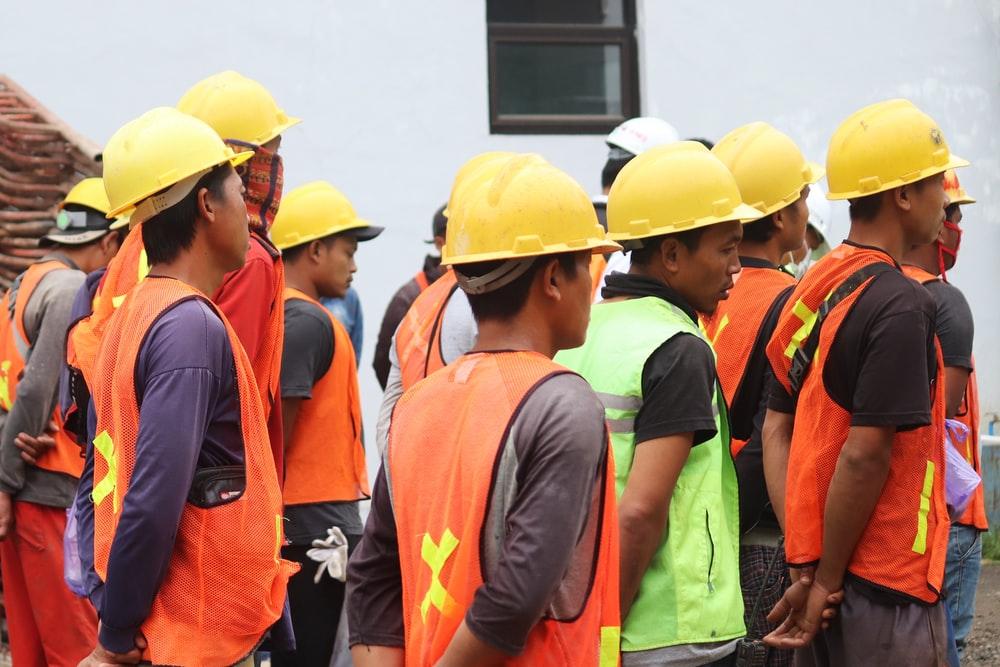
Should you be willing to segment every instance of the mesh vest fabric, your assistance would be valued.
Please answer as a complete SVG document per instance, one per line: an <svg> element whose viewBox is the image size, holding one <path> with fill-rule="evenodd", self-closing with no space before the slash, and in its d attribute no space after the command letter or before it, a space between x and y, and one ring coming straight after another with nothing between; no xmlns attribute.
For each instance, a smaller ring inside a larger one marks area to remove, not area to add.
<svg viewBox="0 0 1000 667"><path fill-rule="evenodd" d="M738 563L739 535L738 489L735 469L729 450L728 420L723 397L717 386L714 393L717 433L711 440L692 447L671 498L667 530L642 580L637 598L622 626L622 651L638 651L682 644L718 642L745 635ZM555 359L583 376L592 385L605 406L616 462L617 495L620 499L632 468L635 450L634 420L642 404L642 371L648 358L665 342L677 335L688 334L704 338L698 326L680 309L656 296L593 305L585 346L561 352Z"/></svg>
<svg viewBox="0 0 1000 667"><path fill-rule="evenodd" d="M480 559L487 509L493 493L495 467L504 450L508 434L526 397L544 380L567 371L541 355L524 352L467 355L418 384L398 401L390 433L386 464L397 528L403 595L406 665L433 665L442 656L463 619L477 589L488 579ZM588 589L582 592L578 608L556 611L555 602L531 630L524 653L505 664L518 665L612 667L619 664L618 571L617 516L614 495L614 463L609 447L607 463L589 524L596 531L579 545L573 560L582 559L592 572ZM580 582L563 582L560 589Z"/></svg>
<svg viewBox="0 0 1000 667"><path fill-rule="evenodd" d="M225 325L234 357L245 460L246 484L244 494L225 504L208 509L185 504L168 568L141 629L149 645L144 657L157 665L233 665L253 650L267 629L279 618L284 604L288 577L299 568L279 556L282 543L281 499L258 392L254 384L250 363L229 323L219 314ZM107 324L95 364L94 404L97 415L94 464L94 564L99 577L106 581L109 556L134 467L140 419L133 373L145 335L161 314L183 300L208 298L178 280L144 281L130 293Z"/></svg>
<svg viewBox="0 0 1000 667"><path fill-rule="evenodd" d="M10 312L10 299L12 290L8 290L0 303L0 408L9 413L16 399L18 385L23 375L27 360L26 356L33 342L29 340L24 321L25 313L33 293L45 276L56 270L68 270L67 265L56 259L35 263L24 272L17 290L13 313ZM63 417L58 404L53 412L52 419L58 427L53 436L56 445L44 453L38 460L36 466L41 469L70 475L77 478L81 475L84 463L80 448L63 428Z"/></svg>
<svg viewBox="0 0 1000 667"><path fill-rule="evenodd" d="M940 598L949 528L944 492L944 419L942 361L938 348L938 372L932 387L932 425L896 433L893 439L889 473L881 495L848 565L849 572L865 581L931 605ZM830 311L823 325L817 353L798 395L786 481L785 532L786 559L790 565L805 565L817 562L821 555L826 498L836 465L851 428L851 413L836 403L826 391L823 376L827 355L844 320L873 278L869 279ZM789 376L792 356L811 331L819 306L836 288L860 268L878 262L892 263L892 258L880 251L843 244L813 266L796 288L782 312L767 351L776 378L790 394Z"/></svg>
<svg viewBox="0 0 1000 667"><path fill-rule="evenodd" d="M774 301L783 290L795 282L793 277L781 271L768 268L744 267L735 278L735 283L728 298L719 302L717 309L712 316L703 318L705 333L717 355L717 371L727 405L732 406L743 379L749 358L765 318ZM747 441L731 438L731 454L738 455Z"/></svg>
<svg viewBox="0 0 1000 667"><path fill-rule="evenodd" d="M445 365L441 352L441 328L445 308L450 297L457 287L457 280L454 270L449 269L437 280L421 292L413 302L396 331L396 349L401 375L401 383L404 391Z"/></svg>
<svg viewBox="0 0 1000 667"><path fill-rule="evenodd" d="M969 428L969 436L960 450L971 466L982 476L980 447L979 443L980 409L978 395L978 384L974 367L969 375L962 403L955 418ZM954 523L970 526L982 531L988 530L988 521L985 507L984 484L980 484L964 513ZM940 280L938 276L912 265L903 265L903 273L924 285Z"/></svg>
<svg viewBox="0 0 1000 667"><path fill-rule="evenodd" d="M353 501L370 497L361 432L362 426L355 354L349 336L343 327L320 303L298 290L285 288L284 299L300 299L315 305L328 317L334 332L334 355L328 370L313 387L311 398L302 401L290 441L285 444L285 480L283 490L285 503L290 505L337 501Z"/></svg>

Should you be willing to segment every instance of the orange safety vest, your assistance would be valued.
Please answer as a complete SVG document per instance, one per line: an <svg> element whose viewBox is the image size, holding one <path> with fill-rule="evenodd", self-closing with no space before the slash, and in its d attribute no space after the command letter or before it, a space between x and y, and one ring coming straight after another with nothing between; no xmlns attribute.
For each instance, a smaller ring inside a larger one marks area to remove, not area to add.
<svg viewBox="0 0 1000 667"><path fill-rule="evenodd" d="M361 439L362 425L355 353L348 334L341 323L315 300L298 290L286 287L283 300L299 299L312 303L329 318L334 331L334 355L328 370L313 387L311 398L302 402L290 441L285 443L285 463L284 502L289 505L337 501L354 501L370 497L363 443Z"/></svg>
<svg viewBox="0 0 1000 667"><path fill-rule="evenodd" d="M417 284L419 288L420 292L422 292L428 288L431 283L428 279L424 271L419 271L414 277L413 279Z"/></svg>
<svg viewBox="0 0 1000 667"><path fill-rule="evenodd" d="M795 282L795 278L777 269L746 266L734 278L734 286L728 298L719 302L717 309L711 316L702 318L703 327L717 355L717 371L727 405L732 406L743 379L750 357L767 314L780 293ZM748 441L733 437L730 444L731 454L737 456Z"/></svg>
<svg viewBox="0 0 1000 667"><path fill-rule="evenodd" d="M488 573L483 571L480 553L488 506L493 492L495 466L504 451L509 429L526 397L545 379L570 372L540 354L525 352L468 354L404 395L396 406L389 437L387 467L396 524L403 593L406 666L432 666L443 655ZM523 654L507 661L507 665L610 667L619 664L619 573L613 455L609 445L601 489L595 496L591 523L594 548L579 547L575 558L592 572L587 593L565 619L555 620L552 609L532 628Z"/></svg>
<svg viewBox="0 0 1000 667"><path fill-rule="evenodd" d="M187 502L182 513L170 561L141 630L149 645L143 658L157 664L208 666L235 664L253 651L268 628L279 618L285 601L287 580L299 567L279 557L283 539L281 494L268 442L266 426L249 359L226 318L211 305L226 327L233 354L238 390L246 482L243 494L225 504L205 509ZM98 382L93 385L97 425L94 443L94 561L96 573L106 582L109 556L134 469L141 412L137 402L133 371L145 336L161 314L183 300L200 299L212 305L206 296L178 280L144 281L129 293L107 326L93 370Z"/></svg>
<svg viewBox="0 0 1000 667"><path fill-rule="evenodd" d="M601 253L593 254L589 266L589 271L592 283L592 299L596 299L603 275L607 267L607 261Z"/></svg>
<svg viewBox="0 0 1000 667"><path fill-rule="evenodd" d="M419 294L410 307L396 331L395 341L401 376L402 388L406 390L435 371L445 366L441 350L441 330L443 317L448 300L458 287L454 270L449 268L440 278Z"/></svg>
<svg viewBox="0 0 1000 667"><path fill-rule="evenodd" d="M10 307L11 290L7 291L0 303L0 317L0 407L9 414L16 399L17 387L23 376L28 354L33 343L29 338L25 327L24 316L32 295L44 277L54 270L72 270L59 260L48 260L31 265L22 275L12 314ZM63 418L61 410L57 404L51 419L59 426L53 436L55 445L38 459L37 467L44 470L70 475L78 478L82 472L84 463L79 445L63 430Z"/></svg>
<svg viewBox="0 0 1000 667"><path fill-rule="evenodd" d="M932 424L894 435L889 472L882 493L848 564L848 572L864 580L929 604L940 599L950 526L945 501L943 366L938 348L938 369L932 388ZM841 324L873 278L868 278L861 286L831 309L822 327L817 353L798 393L786 479L785 546L788 564L799 566L817 563L823 550L824 511L830 482L851 426L851 413L836 403L827 392L823 380L824 365ZM789 376L793 357L812 331L820 306L833 291L861 268L874 263L894 263L885 252L843 244L808 271L784 307L766 352L777 380L792 394Z"/></svg>
<svg viewBox="0 0 1000 667"><path fill-rule="evenodd" d="M955 418L969 428L969 436L962 451L970 465L982 476L979 443L979 434L980 412L978 396L978 385L974 367L970 372L962 404ZM983 531L988 530L988 522L985 509L984 484L979 484L969 505L963 514L955 523L971 526ZM924 285L940 280L938 276L912 265L903 265L903 273Z"/></svg>

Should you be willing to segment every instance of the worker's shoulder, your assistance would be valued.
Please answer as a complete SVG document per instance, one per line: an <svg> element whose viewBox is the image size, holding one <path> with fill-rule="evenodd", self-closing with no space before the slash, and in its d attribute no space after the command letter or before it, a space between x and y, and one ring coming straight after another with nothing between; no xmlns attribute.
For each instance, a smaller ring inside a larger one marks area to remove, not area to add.
<svg viewBox="0 0 1000 667"><path fill-rule="evenodd" d="M329 332L332 337L333 331L333 323L330 313L324 307L306 299L298 298L289 298L284 301L285 330L303 328L313 331Z"/></svg>
<svg viewBox="0 0 1000 667"><path fill-rule="evenodd" d="M918 311L933 316L936 310L935 300L930 291L918 282L908 277L900 271L884 271L874 277L858 298L855 309L869 312L876 317L890 317L900 313Z"/></svg>
<svg viewBox="0 0 1000 667"><path fill-rule="evenodd" d="M521 413L542 421L555 419L573 421L579 420L583 423L602 424L604 417L604 408L590 384L580 375L556 366L553 373L535 385L524 400Z"/></svg>
<svg viewBox="0 0 1000 667"><path fill-rule="evenodd" d="M217 352L230 349L229 336L225 324L213 306L201 298L191 298L178 301L164 311L151 326L146 341L154 348L166 354L175 354L179 357L189 357L188 350L204 350L207 359Z"/></svg>
<svg viewBox="0 0 1000 667"><path fill-rule="evenodd" d="M55 295L56 294L71 293L73 297L86 280L86 274L79 269L69 266L63 266L50 271L39 280L36 290L40 293Z"/></svg>

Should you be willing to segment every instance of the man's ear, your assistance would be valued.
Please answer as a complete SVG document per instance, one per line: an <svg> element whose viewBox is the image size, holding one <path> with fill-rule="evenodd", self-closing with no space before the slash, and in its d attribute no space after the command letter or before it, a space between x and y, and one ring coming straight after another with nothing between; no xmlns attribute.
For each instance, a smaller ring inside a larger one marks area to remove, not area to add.
<svg viewBox="0 0 1000 667"><path fill-rule="evenodd" d="M669 273L676 273L679 269L679 256L682 251L682 244L675 238L665 238L660 245L660 258Z"/></svg>
<svg viewBox="0 0 1000 667"><path fill-rule="evenodd" d="M216 214L216 207L217 203L211 195L210 191L207 187L203 187L198 190L196 195L198 215L210 222L214 222Z"/></svg>
<svg viewBox="0 0 1000 667"><path fill-rule="evenodd" d="M785 229L786 219L785 221L784 214L789 207L784 207L771 214L771 218L774 225L777 229L779 233Z"/></svg>
<svg viewBox="0 0 1000 667"><path fill-rule="evenodd" d="M562 272L560 264L558 260L554 258L546 261L543 267L537 274L545 295L558 301L561 297L561 292L564 285L565 274Z"/></svg>
<svg viewBox="0 0 1000 667"><path fill-rule="evenodd" d="M894 204L900 209L904 211L909 211L912 207L912 202L913 184L907 184L894 189L893 188L891 197Z"/></svg>

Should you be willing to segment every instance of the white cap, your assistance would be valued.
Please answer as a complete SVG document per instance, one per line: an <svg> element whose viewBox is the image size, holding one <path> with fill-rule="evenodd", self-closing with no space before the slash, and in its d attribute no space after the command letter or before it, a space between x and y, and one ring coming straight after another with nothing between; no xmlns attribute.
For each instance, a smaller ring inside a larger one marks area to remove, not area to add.
<svg viewBox="0 0 1000 667"><path fill-rule="evenodd" d="M680 137L676 129L669 123L661 119L653 117L637 117L625 121L617 127L608 135L606 142L614 153L615 148L623 150L632 155L638 155L653 147L678 141Z"/></svg>
<svg viewBox="0 0 1000 667"><path fill-rule="evenodd" d="M807 204L809 212L808 222L825 240L828 234L831 220L831 205L820 185L817 183L810 185L810 192L807 198Z"/></svg>

